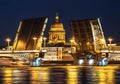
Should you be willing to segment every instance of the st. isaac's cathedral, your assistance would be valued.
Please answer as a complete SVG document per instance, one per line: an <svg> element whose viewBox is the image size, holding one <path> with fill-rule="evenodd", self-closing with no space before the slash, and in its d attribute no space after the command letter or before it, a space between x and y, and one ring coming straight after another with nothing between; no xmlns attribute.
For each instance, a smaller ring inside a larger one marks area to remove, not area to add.
<svg viewBox="0 0 120 84"><path fill-rule="evenodd" d="M66 34L65 31L63 24L59 21L59 16L57 15L56 14L55 21L51 26L49 32L49 42L47 43L51 44L62 43L66 43L65 34Z"/></svg>

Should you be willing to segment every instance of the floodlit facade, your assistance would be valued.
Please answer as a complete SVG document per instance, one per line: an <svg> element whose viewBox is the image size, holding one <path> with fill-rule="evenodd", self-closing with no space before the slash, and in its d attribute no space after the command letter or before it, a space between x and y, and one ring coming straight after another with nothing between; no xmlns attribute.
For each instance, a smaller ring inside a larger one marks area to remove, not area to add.
<svg viewBox="0 0 120 84"><path fill-rule="evenodd" d="M90 52L100 52L100 50L105 49L107 47L103 31L101 25L100 20L98 17L97 19L93 19L79 20L74 20L70 22L71 31L73 36L74 38L75 36L75 41L77 44L77 50L81 52L87 52L85 51Z"/></svg>
<svg viewBox="0 0 120 84"><path fill-rule="evenodd" d="M41 49L42 43L42 37L44 34L44 33L48 19L47 17L39 17L41 18L37 18L29 19L21 20L17 31L15 39L13 45L13 49L16 50L30 50L37 49Z"/></svg>
<svg viewBox="0 0 120 84"><path fill-rule="evenodd" d="M63 43L67 42L65 40L65 33L66 35L65 30L63 25L59 20L59 16L57 15L56 14L55 21L51 26L50 30L49 31L49 42L47 43L52 44Z"/></svg>

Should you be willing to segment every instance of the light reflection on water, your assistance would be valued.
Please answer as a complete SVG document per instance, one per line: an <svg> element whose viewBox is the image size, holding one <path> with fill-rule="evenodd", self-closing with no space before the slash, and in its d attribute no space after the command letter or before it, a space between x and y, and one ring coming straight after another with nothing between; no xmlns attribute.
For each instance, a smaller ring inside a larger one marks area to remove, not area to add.
<svg viewBox="0 0 120 84"><path fill-rule="evenodd" d="M113 65L111 66L51 66L33 67L23 67L5 68L0 68L0 84L120 84L120 65Z"/></svg>

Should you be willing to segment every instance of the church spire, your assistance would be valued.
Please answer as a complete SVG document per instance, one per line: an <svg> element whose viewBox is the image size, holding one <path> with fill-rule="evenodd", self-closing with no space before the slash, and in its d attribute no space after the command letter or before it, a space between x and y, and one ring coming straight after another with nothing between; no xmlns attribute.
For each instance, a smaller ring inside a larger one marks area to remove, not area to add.
<svg viewBox="0 0 120 84"><path fill-rule="evenodd" d="M57 12L56 14L55 21L58 22L59 22L59 17Z"/></svg>

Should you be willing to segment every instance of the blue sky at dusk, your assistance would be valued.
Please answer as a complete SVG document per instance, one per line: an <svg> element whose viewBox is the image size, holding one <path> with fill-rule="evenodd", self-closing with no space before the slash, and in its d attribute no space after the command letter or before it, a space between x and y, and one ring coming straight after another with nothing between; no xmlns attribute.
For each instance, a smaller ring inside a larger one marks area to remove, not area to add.
<svg viewBox="0 0 120 84"><path fill-rule="evenodd" d="M67 37L70 38L70 32L69 21L72 20L79 20L83 19L100 18L104 34L106 38L111 37L114 39L114 42L120 41L120 4L120 0L0 0L0 42L1 46L5 41L5 38L9 37L13 40L14 40L19 23L20 20L23 19L33 18L47 16L49 17L48 24L46 30L49 30L50 26L50 24L54 22L54 18L57 12L59 14L60 18L60 19L64 25L65 29L67 32Z"/></svg>

